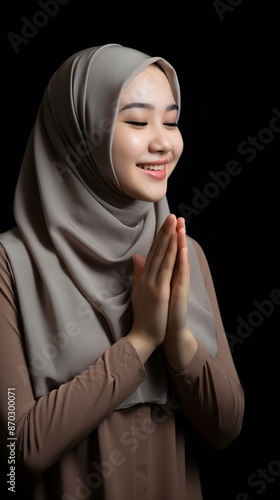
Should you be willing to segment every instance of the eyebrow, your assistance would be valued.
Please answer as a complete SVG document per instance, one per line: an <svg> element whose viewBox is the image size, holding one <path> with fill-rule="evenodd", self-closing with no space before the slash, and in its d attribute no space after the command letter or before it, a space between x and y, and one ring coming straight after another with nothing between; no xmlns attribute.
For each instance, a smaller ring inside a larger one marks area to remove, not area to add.
<svg viewBox="0 0 280 500"><path fill-rule="evenodd" d="M134 102L126 105L121 108L120 111L121 112L134 108L137 108L150 110L154 110L156 108L152 105L147 103L138 102ZM179 108L177 104L172 104L168 106L167 105L166 111L178 110Z"/></svg>

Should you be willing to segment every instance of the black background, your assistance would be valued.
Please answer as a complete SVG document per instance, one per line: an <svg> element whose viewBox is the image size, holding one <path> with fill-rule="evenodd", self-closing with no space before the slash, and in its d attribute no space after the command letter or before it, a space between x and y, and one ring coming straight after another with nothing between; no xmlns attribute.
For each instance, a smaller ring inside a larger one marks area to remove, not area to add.
<svg viewBox="0 0 280 500"><path fill-rule="evenodd" d="M280 128L279 27L275 1L256 2L252 0L215 2L209 1L186 2L184 9L174 4L157 6L154 13L149 6L139 4L110 6L106 3L97 10L91 1L71 0L57 5L57 12L42 17L37 13L45 11L39 1L24 1L5 5L3 37L4 64L1 71L4 88L2 106L2 128L5 132L2 146L0 206L0 233L13 225L12 205L15 185L26 143L45 87L51 75L63 60L77 50L106 43L118 43L136 48L154 56L162 56L176 67L181 85L183 107L180 124L185 144L184 154L170 180L168 197L171 211L186 218L188 233L200 242L206 254L212 271L224 324L233 348L233 356L246 396L246 412L241 435L227 450L219 454L204 449L201 465L205 500L276 500L280 498L279 379L279 302L272 305L273 290L280 289L279 270L279 132L266 132L277 109L279 114L274 126ZM226 186L218 186L209 172L225 174L228 163L233 160L237 161L240 169L237 175L228 175ZM248 143L249 136L256 137L263 150L255 149L254 158L239 149L241 143ZM26 38L23 16L38 27ZM22 38L16 51L8 37L9 32ZM270 310L266 313L257 309L256 302L270 301ZM238 327L241 321L249 326Z"/></svg>

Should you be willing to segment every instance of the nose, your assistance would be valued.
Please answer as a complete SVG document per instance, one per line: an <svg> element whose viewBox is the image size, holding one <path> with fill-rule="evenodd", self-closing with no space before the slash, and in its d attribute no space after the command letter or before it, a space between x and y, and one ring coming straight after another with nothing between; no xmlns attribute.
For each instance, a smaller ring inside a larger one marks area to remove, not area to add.
<svg viewBox="0 0 280 500"><path fill-rule="evenodd" d="M160 127L156 127L153 131L149 144L149 151L152 152L166 152L170 151L172 147L172 143L169 136L168 131Z"/></svg>

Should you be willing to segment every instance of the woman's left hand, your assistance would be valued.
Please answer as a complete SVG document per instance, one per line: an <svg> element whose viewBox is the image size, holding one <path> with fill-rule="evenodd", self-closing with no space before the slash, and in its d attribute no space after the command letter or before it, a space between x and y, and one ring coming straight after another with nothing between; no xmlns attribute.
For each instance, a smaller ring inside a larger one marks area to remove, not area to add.
<svg viewBox="0 0 280 500"><path fill-rule="evenodd" d="M185 226L185 222L183 218L178 218L177 223L177 232L178 248L176 261L171 282L171 291L169 305L169 311L166 336L178 337L182 334L186 327L190 282L190 271L188 250Z"/></svg>
<svg viewBox="0 0 280 500"><path fill-rule="evenodd" d="M187 318L190 283L190 269L188 249L185 228L185 222L183 218L177 219L177 249L178 247L176 262L172 276L168 315L167 328L163 348L168 361L170 365L177 373L181 373L189 363L193 357L197 349L197 342L193 334L189 329L187 325Z"/></svg>

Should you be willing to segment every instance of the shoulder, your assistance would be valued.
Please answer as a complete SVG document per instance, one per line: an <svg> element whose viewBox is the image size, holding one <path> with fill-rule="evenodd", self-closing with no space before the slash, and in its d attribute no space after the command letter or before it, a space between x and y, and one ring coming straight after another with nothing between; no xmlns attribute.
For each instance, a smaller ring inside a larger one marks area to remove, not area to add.
<svg viewBox="0 0 280 500"><path fill-rule="evenodd" d="M0 295L6 298L10 302L15 302L15 286L14 281L13 274L10 262L6 251L0 241Z"/></svg>
<svg viewBox="0 0 280 500"><path fill-rule="evenodd" d="M1 282L6 276L6 278L11 275L11 269L10 264L6 251L0 241L0 270Z"/></svg>
<svg viewBox="0 0 280 500"><path fill-rule="evenodd" d="M13 273L12 268L11 262L8 253L9 243L17 241L17 231L14 229L0 234L0 285L2 289L7 288L12 289L14 285Z"/></svg>

